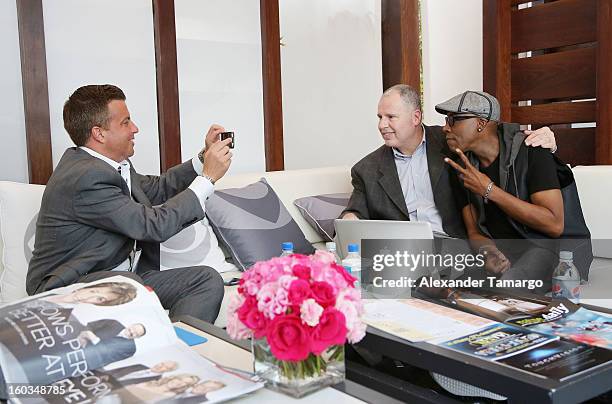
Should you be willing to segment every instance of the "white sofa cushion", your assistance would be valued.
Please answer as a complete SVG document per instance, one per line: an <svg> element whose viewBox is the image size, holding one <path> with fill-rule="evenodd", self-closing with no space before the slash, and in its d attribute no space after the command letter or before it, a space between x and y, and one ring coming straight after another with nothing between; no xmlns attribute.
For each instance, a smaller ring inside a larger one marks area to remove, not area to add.
<svg viewBox="0 0 612 404"><path fill-rule="evenodd" d="M608 165L601 165L597 166L577 166L572 169L575 179L585 220L588 227L591 233L593 249L593 255L597 257L612 258L612 212L609 208L609 201L612 201L612 189L609 184L612 184L612 166Z"/></svg>
<svg viewBox="0 0 612 404"><path fill-rule="evenodd" d="M2 268L0 274L0 302L8 302L28 296L25 290L25 280L29 261L32 255L36 222L45 186L2 181L0 181L0 238L2 242L1 256Z"/></svg>

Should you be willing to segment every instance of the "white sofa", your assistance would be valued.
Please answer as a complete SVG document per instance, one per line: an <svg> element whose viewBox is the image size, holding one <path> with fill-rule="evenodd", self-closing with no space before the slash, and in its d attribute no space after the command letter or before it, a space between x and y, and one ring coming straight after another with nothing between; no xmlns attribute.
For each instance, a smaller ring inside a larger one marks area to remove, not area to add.
<svg viewBox="0 0 612 404"><path fill-rule="evenodd" d="M0 181L0 303L6 303L26 296L25 289L25 276L34 241L35 219L39 208L44 186ZM612 203L612 166L582 166L573 168L586 220L594 238L593 249L596 257L591 268L590 283L583 288L583 297L591 303L612 307L612 246L609 242L612 238L612 211L609 207ZM350 167L332 167L327 168L231 175L220 180L216 187L222 189L246 186L264 177L273 188L303 232L307 240L318 248L324 240L303 218L292 202L301 197L321 194L351 192ZM216 324L220 326L225 326L226 305L230 294L235 293L234 288L227 288L223 306ZM225 279L240 275L239 272L231 271L222 274Z"/></svg>
<svg viewBox="0 0 612 404"><path fill-rule="evenodd" d="M25 289L25 279L28 263L33 250L36 218L40 207L44 186L0 181L0 303L7 303L27 296ZM216 189L242 187L257 181L264 176L268 181L305 235L307 240L316 245L324 241L317 233L302 217L293 203L295 199L306 196L331 193L351 192L352 188L350 182L350 167L333 167L327 168L256 173L233 175L222 178L216 185ZM226 288L226 295L216 325L225 326L225 315L228 298L234 291L235 287ZM172 240L162 244L161 253L163 262ZM225 279L240 276L240 272L231 271L221 273Z"/></svg>

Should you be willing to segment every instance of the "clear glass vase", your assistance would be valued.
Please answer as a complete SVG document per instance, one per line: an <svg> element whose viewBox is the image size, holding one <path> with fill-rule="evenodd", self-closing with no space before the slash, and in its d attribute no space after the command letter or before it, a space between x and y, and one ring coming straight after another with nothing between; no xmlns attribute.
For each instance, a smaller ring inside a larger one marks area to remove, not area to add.
<svg viewBox="0 0 612 404"><path fill-rule="evenodd" d="M267 387L298 398L318 390L324 387L345 381L344 345L338 345L332 346L317 356L310 354L307 359L295 362L278 360L272 354L266 339L252 339L252 350L254 358L254 369L256 374L266 381Z"/></svg>

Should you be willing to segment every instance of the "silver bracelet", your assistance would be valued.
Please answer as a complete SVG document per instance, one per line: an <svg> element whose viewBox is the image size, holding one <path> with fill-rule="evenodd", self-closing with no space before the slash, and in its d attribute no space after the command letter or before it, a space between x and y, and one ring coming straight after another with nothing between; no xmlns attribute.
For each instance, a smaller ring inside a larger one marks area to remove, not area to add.
<svg viewBox="0 0 612 404"><path fill-rule="evenodd" d="M493 188L495 182L491 181L490 182L487 186L485 193L483 196L484 200L484 203L488 203L488 198Z"/></svg>

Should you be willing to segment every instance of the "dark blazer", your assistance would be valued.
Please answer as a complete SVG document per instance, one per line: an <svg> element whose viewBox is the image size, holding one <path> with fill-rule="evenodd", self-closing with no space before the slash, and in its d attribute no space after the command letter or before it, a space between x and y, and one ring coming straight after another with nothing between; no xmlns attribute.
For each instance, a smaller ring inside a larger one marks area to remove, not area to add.
<svg viewBox="0 0 612 404"><path fill-rule="evenodd" d="M352 212L362 219L395 220L410 220L395 163L392 148L383 145L354 165L351 171L353 191L347 207L343 213ZM461 214L455 202L450 184L450 168L443 160L445 156L450 156L450 152L446 144L445 137L440 126L425 126L427 164L435 203L441 217L444 231L454 237L465 238L466 234Z"/></svg>
<svg viewBox="0 0 612 404"><path fill-rule="evenodd" d="M162 373L154 374L151 372L149 376L145 376L137 378L132 378L121 380L120 379L133 373L139 372L145 370L151 370L148 366L141 364L135 364L109 370L104 370L103 373L113 377L118 385L124 386L158 380L162 377Z"/></svg>
<svg viewBox="0 0 612 404"><path fill-rule="evenodd" d="M68 148L53 173L45 189L38 218L33 256L29 265L26 283L27 293L32 294L72 284L88 273L112 269L127 258L136 239L143 250L137 272L159 268L159 244L193 223L204 218L204 213L195 193L187 188L196 176L191 160L169 170L161 176L144 176L131 169L132 200L126 183L115 169L105 162L78 148Z"/></svg>

